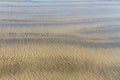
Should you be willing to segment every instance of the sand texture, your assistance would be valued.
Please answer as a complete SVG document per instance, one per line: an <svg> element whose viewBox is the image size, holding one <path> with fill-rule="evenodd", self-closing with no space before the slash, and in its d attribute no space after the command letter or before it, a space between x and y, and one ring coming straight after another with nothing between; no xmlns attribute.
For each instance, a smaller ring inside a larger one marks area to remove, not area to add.
<svg viewBox="0 0 120 80"><path fill-rule="evenodd" d="M86 1L84 2L71 0L70 3L68 0L64 1L53 1L25 0L19 1L21 0L4 0L6 1L1 0L0 3L0 80L120 80L120 21L120 9L119 2L107 2L102 1L100 2L92 1L94 2Z"/></svg>

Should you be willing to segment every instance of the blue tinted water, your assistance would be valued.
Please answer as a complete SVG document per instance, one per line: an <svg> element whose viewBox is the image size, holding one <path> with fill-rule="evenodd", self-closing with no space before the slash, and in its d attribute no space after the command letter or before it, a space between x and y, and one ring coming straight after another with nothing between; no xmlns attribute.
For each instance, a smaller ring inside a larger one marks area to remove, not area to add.
<svg viewBox="0 0 120 80"><path fill-rule="evenodd" d="M9 27L15 27L20 26L20 27L24 26L28 27L31 26L35 27L33 26L61 26L74 25L74 26L83 24L86 25L86 24L93 25L97 23L102 24L104 23L109 25L111 23L119 22L120 20L120 2L115 1L109 2L111 1L98 1L100 2L94 1L93 2L87 1L84 2L80 1L54 1L46 0L48 1L34 0L26 0L24 1L4 1L0 1L0 27L8 26ZM25 23L20 23L19 20L20 20L26 21L30 23L28 23L24 22ZM13 23L11 23L11 19L12 20L16 21ZM32 21L29 22L30 21L28 20L32 20ZM37 19L37 23L36 21ZM5 21L2 21L3 20Z"/></svg>

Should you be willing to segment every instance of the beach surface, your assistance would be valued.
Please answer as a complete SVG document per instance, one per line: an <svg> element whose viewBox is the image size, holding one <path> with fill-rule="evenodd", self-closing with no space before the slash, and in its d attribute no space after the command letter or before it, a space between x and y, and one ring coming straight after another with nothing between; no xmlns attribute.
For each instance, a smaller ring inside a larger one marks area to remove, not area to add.
<svg viewBox="0 0 120 80"><path fill-rule="evenodd" d="M7 0L3 1L1 0L0 3L0 80L120 80L120 34L120 2L114 1L74 1L53 1L25 0L19 1L21 0L10 0L12 1Z"/></svg>

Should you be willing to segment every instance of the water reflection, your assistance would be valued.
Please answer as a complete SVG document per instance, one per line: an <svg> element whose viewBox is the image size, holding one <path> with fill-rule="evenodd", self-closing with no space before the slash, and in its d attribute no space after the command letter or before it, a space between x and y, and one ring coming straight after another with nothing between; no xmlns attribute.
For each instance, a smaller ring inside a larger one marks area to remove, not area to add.
<svg viewBox="0 0 120 80"><path fill-rule="evenodd" d="M106 1L98 1L100 2L94 1L93 2L87 1L83 1L85 2L79 1L49 1L31 0L16 1L12 0L14 1L0 1L0 27L33 27L37 26L40 27L42 26L47 27L51 26L64 27L68 26L73 25L74 27L84 25L88 25L90 26L95 25L97 26L93 28L89 28L85 30L78 30L79 32L79 34L84 34L86 35L95 34L99 36L100 35L112 34L112 33L116 34L115 37L119 37L118 36L120 33L120 22L119 24L120 18L120 2L114 1L110 2ZM101 28L97 28L100 23L103 26L99 26ZM118 23L117 25L116 27L116 23ZM108 26L107 28L105 27Z"/></svg>

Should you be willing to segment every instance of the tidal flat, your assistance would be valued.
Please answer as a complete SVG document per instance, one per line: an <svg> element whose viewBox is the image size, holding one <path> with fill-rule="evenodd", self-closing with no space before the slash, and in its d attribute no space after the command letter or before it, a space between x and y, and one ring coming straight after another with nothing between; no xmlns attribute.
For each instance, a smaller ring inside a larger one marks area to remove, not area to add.
<svg viewBox="0 0 120 80"><path fill-rule="evenodd" d="M120 14L120 2L114 1L57 1L53 1L25 0L19 1L21 0L11 0L13 1L5 0L6 1L1 0L0 3L0 80L120 80L120 22L119 24L120 17L119 12Z"/></svg>

